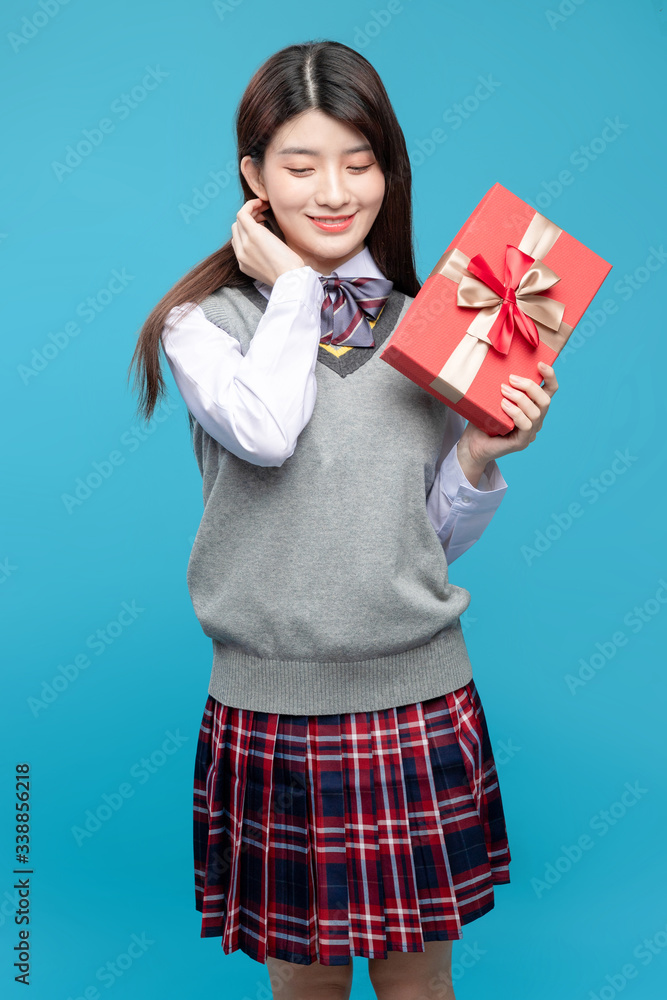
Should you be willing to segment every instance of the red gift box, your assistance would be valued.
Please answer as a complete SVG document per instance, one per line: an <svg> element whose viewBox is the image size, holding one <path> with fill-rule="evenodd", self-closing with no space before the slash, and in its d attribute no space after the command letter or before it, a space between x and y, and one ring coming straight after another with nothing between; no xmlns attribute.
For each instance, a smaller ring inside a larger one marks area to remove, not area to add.
<svg viewBox="0 0 667 1000"><path fill-rule="evenodd" d="M510 373L532 379L539 385L543 378L536 365L542 360L551 366L613 266L497 182L485 195L433 269L379 357L491 436L513 431L515 424L501 406L501 382L509 383Z"/></svg>

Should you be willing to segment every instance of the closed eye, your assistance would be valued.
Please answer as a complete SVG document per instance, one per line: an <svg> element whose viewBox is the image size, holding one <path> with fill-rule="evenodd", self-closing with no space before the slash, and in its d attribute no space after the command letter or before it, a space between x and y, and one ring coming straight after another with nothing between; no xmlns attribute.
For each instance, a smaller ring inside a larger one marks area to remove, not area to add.
<svg viewBox="0 0 667 1000"><path fill-rule="evenodd" d="M294 174L301 175L308 171L308 170L312 168L302 168L298 169L294 168L286 168ZM350 167L349 169L356 172L360 172L368 170L373 164L363 166L357 167Z"/></svg>

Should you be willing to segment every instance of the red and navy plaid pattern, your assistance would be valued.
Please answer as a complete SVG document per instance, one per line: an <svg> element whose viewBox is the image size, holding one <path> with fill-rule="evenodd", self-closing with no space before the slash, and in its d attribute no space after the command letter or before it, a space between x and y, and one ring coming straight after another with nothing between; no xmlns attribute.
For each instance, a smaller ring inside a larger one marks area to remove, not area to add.
<svg viewBox="0 0 667 1000"><path fill-rule="evenodd" d="M318 716L279 715L228 707L207 696L195 759L193 824L196 909L202 913L201 937L220 937L225 954L239 949L263 964L269 956L301 964L348 965L350 956L386 959L388 951L421 952L426 941L461 938L462 926L494 908L494 884L508 883L510 856L498 778L483 709L473 680L462 689L426 701L380 711Z"/></svg>

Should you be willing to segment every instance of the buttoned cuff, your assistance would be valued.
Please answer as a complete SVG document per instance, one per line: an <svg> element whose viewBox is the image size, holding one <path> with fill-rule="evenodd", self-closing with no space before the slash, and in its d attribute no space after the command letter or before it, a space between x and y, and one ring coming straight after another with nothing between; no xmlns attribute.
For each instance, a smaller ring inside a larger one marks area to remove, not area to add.
<svg viewBox="0 0 667 1000"><path fill-rule="evenodd" d="M497 508L508 487L495 460L491 460L486 466L481 476L477 487L473 486L466 477L459 462L457 452L458 441L451 449L443 461L440 473L440 486L453 507L464 509L473 504L478 511L491 511Z"/></svg>

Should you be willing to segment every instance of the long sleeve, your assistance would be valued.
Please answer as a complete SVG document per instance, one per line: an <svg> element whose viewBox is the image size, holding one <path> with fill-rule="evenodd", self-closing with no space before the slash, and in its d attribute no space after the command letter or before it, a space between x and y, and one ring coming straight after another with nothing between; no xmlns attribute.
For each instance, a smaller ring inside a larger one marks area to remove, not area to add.
<svg viewBox="0 0 667 1000"><path fill-rule="evenodd" d="M273 286L267 306L245 355L236 339L207 319L202 309L189 303L174 308L168 314L162 334L162 341L169 365L178 388L189 410L205 430L229 451L241 458L259 466L279 466L294 453L298 436L312 416L317 392L315 370L320 334L320 313L324 292L315 270L305 266L281 274Z"/></svg>
<svg viewBox="0 0 667 1000"><path fill-rule="evenodd" d="M450 409L436 467L436 477L427 498L428 516L442 543L448 565L461 555L479 539L491 520L506 492L507 485L495 461L489 462L481 476L477 487L472 486L463 472L457 457L457 445L466 423L465 419Z"/></svg>

